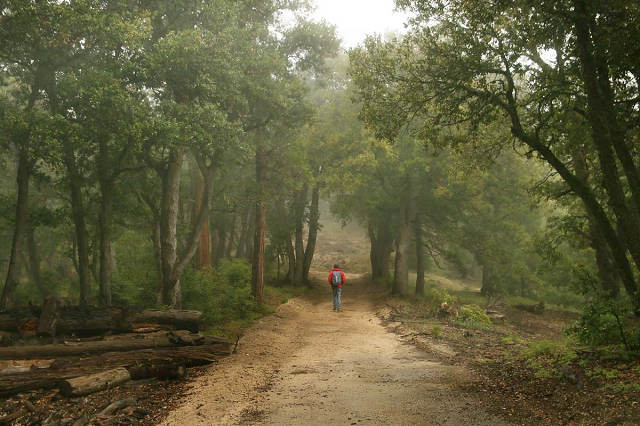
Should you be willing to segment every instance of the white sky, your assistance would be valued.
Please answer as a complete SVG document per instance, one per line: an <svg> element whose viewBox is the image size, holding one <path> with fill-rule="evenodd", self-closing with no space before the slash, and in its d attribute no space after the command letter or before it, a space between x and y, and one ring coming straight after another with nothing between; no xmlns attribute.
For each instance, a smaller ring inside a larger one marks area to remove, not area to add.
<svg viewBox="0 0 640 426"><path fill-rule="evenodd" d="M374 33L383 35L389 32L404 32L404 23L408 17L405 13L394 11L394 0L313 0L317 8L312 16L317 19L323 19L337 27L338 36L343 40L343 48L347 49L355 46L363 41L366 36Z"/></svg>

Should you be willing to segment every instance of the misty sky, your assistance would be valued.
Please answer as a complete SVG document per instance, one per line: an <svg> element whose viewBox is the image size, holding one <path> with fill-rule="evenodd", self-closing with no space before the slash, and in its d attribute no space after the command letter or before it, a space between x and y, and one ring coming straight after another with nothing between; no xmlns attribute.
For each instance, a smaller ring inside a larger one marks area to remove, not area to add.
<svg viewBox="0 0 640 426"><path fill-rule="evenodd" d="M330 23L336 25L339 37L343 40L343 47L347 49L355 46L364 40L365 36L373 33L384 34L388 32L404 32L403 24L408 16L400 12L394 12L394 0L314 0L317 8L313 16L318 19L324 19Z"/></svg>

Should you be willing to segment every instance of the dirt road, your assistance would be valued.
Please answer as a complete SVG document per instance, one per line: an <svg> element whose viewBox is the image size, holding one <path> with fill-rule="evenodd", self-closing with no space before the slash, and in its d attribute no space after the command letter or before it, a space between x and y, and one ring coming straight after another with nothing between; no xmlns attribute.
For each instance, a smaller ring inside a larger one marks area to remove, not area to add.
<svg viewBox="0 0 640 426"><path fill-rule="evenodd" d="M443 365L425 353L404 342L382 325L376 314L376 302L365 295L369 292L362 283L345 288L342 313L333 313L328 289L320 287L304 297L294 299L283 305L275 314L263 319L247 330L240 342L238 353L224 360L207 374L197 379L182 405L166 418L165 425L217 424L352 425L378 424L465 425L500 425L506 422L485 412L480 399L457 390L457 386L474 379L471 372L460 366Z"/></svg>

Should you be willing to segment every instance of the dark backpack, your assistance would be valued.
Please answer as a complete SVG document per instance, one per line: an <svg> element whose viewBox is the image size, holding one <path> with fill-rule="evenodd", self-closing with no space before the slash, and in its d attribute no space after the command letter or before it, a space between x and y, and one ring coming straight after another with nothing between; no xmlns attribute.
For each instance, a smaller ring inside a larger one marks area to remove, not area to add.
<svg viewBox="0 0 640 426"><path fill-rule="evenodd" d="M334 287L336 287L342 284L342 280L341 271L337 270L332 271L331 284Z"/></svg>

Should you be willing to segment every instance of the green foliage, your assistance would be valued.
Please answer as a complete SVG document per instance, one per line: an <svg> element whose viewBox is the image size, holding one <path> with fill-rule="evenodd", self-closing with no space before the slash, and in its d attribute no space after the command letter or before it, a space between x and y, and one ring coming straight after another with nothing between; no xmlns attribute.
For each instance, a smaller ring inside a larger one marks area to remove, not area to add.
<svg viewBox="0 0 640 426"><path fill-rule="evenodd" d="M640 330L637 326L629 299L623 297L615 298L601 290L594 278L582 270L581 279L581 290L585 294L586 300L583 306L580 318L576 323L567 329L567 333L576 336L578 340L593 347L611 345L623 345L627 351L640 351Z"/></svg>
<svg viewBox="0 0 640 426"><path fill-rule="evenodd" d="M29 183L29 221L46 235L38 245L41 261L33 262L50 270L65 262L56 284L45 288L74 297L79 291L66 288L68 283L80 281L83 290L95 292L80 303L111 302L149 306L155 304L159 287L163 298L178 296L172 289L190 263L198 232L191 201L185 192L196 191L194 179L202 171L207 201L211 200L209 221L221 227L229 241L242 220L245 249L235 257L246 257L249 231L248 205L255 203L255 179L246 164L257 141L273 144L268 150L282 155L269 156L273 170L286 169L275 163L292 158L291 153L306 150L296 131L310 120L313 112L307 97L307 82L319 78L328 57L334 55L339 47L334 28L323 22L306 22L300 16L307 2L270 2L219 0L195 3L183 0L139 3L123 1L29 2L10 0L0 8L0 164L13 166L18 153L29 170L22 182ZM16 208L7 208L17 199L27 199L15 195L15 176L0 179L0 232L3 241L10 241ZM64 224L36 219L36 195L47 199L42 204L65 212ZM236 312L247 311L244 295L226 295ZM34 291L34 285L28 282L15 296L21 302ZM203 279L192 275L181 281L185 288L198 287ZM213 277L237 288L237 276ZM115 268L110 276L111 244L116 254ZM215 179L221 189L210 195L209 184ZM280 22L285 11L298 22ZM172 208L161 210L161 200L171 200ZM0 257L4 259L9 248L0 243ZM16 270L23 268L21 252ZM162 303L178 304L179 297ZM232 257L228 250L217 257ZM150 247L152 238L160 247ZM275 189L279 182L271 176Z"/></svg>
<svg viewBox="0 0 640 426"><path fill-rule="evenodd" d="M584 297L571 288L542 284L537 290L536 300L547 302L551 305L555 305L570 310L575 310L584 303Z"/></svg>
<svg viewBox="0 0 640 426"><path fill-rule="evenodd" d="M506 344L518 344L522 345L526 343L527 342L523 339L517 336L508 336L502 338L501 341Z"/></svg>
<svg viewBox="0 0 640 426"><path fill-rule="evenodd" d="M591 378L616 379L619 375L619 371L616 369L609 369L600 366L596 366L592 369L586 370L585 373L587 377Z"/></svg>
<svg viewBox="0 0 640 426"><path fill-rule="evenodd" d="M459 308L459 316L456 323L466 328L474 329L487 330L491 329L492 323L490 319L483 309L479 305L464 305Z"/></svg>
<svg viewBox="0 0 640 426"><path fill-rule="evenodd" d="M540 341L531 342L526 350L525 348L523 355L527 358L534 358L542 356L549 357L563 365L566 365L578 358L575 350L575 346L572 341L568 340L559 341L539 340Z"/></svg>
<svg viewBox="0 0 640 426"><path fill-rule="evenodd" d="M462 186L469 189L461 222L462 233L457 242L474 253L477 263L483 267L483 294L506 293L549 300L562 305L575 305L581 299L570 294L571 270L578 263L598 272L601 287L616 293L623 287L635 311L640 312L640 295L638 279L640 268L640 226L634 217L640 190L637 166L637 126L627 133L622 124L630 116L638 118L638 88L635 80L615 77L634 74L635 66L627 60L630 51L638 52L631 35L640 19L640 9L624 7L625 2L555 2L553 6L544 1L502 2L489 9L481 0L453 1L397 0L397 5L414 13L407 34L384 41L381 37L369 37L362 45L349 52L354 89L362 107L361 116L375 136L396 144L407 134L436 149L451 148L467 159L483 159L496 162L468 179L469 172L460 171ZM545 223L549 225L552 250L570 253L552 261L531 250L535 235ZM529 186L544 210L543 215L529 214L520 192ZM511 147L529 161L519 167L516 161L500 161ZM605 317L586 328L610 328ZM596 308L608 311L620 322L612 307ZM626 326L620 326L619 339L624 340ZM452 193L452 184L443 185L445 193ZM438 237L450 234L438 226ZM594 60L603 65L599 71L593 67ZM585 107L591 114L575 114ZM602 34L597 38L590 38L589 33ZM554 216L562 226L554 227ZM578 96L566 96L565 89ZM599 94L608 93L606 100ZM622 107L631 98L630 105Z"/></svg>
<svg viewBox="0 0 640 426"><path fill-rule="evenodd" d="M437 326L433 326L431 330L431 336L435 339L439 339L442 335L442 329L441 327L436 325Z"/></svg>
<svg viewBox="0 0 640 426"><path fill-rule="evenodd" d="M435 313L440 307L444 303L451 305L457 304L457 298L449 293L449 291L443 288L433 286L425 289L424 295L420 296L418 300L425 306L428 311Z"/></svg>
<svg viewBox="0 0 640 426"><path fill-rule="evenodd" d="M533 370L536 377L543 378L560 378L562 375L560 368L569 364L578 359L574 342L569 340L559 341L539 340L541 341L531 342L528 347L523 350L520 356L525 359L527 366Z"/></svg>
<svg viewBox="0 0 640 426"><path fill-rule="evenodd" d="M151 242L141 234L133 231L127 231L120 236L114 245L116 256L116 266L113 276L113 281L114 304L127 303L133 305L145 307L153 307L156 302L159 277L157 273L156 261L154 257Z"/></svg>
<svg viewBox="0 0 640 426"><path fill-rule="evenodd" d="M640 393L640 383L608 383L605 385L605 389L612 392L631 392Z"/></svg>
<svg viewBox="0 0 640 426"><path fill-rule="evenodd" d="M183 304L186 308L200 310L204 315L205 323L211 326L219 325L227 321L245 319L261 312L261 308L256 305L251 294L251 267L244 261L240 260L228 261L224 260L215 271L193 269L186 271L182 281L183 293Z"/></svg>

